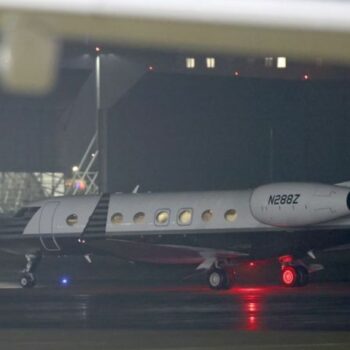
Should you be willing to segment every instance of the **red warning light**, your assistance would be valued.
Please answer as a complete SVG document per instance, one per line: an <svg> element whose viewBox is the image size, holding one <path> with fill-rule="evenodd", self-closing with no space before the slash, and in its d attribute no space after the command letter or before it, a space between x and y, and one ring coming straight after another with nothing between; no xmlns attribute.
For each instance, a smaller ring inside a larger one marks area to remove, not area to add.
<svg viewBox="0 0 350 350"><path fill-rule="evenodd" d="M249 265L251 267L255 267L255 263L254 262L250 262Z"/></svg>
<svg viewBox="0 0 350 350"><path fill-rule="evenodd" d="M291 255L286 255L279 257L279 259L278 259L281 264L285 264L292 263L293 261L293 256Z"/></svg>
<svg viewBox="0 0 350 350"><path fill-rule="evenodd" d="M234 74L234 76L238 77L239 75L239 71L235 71Z"/></svg>
<svg viewBox="0 0 350 350"><path fill-rule="evenodd" d="M304 80L309 80L310 78L311 77L307 74L304 74L303 79Z"/></svg>

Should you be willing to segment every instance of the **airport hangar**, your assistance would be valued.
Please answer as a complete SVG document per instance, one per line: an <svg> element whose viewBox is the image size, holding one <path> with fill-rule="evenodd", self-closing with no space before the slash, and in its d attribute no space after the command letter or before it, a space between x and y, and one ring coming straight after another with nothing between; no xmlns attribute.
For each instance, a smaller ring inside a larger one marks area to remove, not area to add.
<svg viewBox="0 0 350 350"><path fill-rule="evenodd" d="M52 91L43 96L17 95L1 91L0 130L0 169L3 181L11 181L4 175L12 173L44 174L49 173L64 174L64 179L57 186L57 177L51 181L62 193L75 184L70 181L84 156L95 134L99 130L99 141L92 145L79 172L84 172L92 157L97 157L88 170L101 173L95 184L100 186L102 191L129 192L139 183L141 191L175 191L248 188L271 181L319 181L329 183L341 182L349 179L349 81L350 73L347 67L333 66L317 58L306 63L298 63L286 57L257 57L205 55L188 52L175 52L145 51L99 45L95 43L66 43L61 59L58 82ZM3 186L0 195L0 211L7 212L15 210L27 199L25 194L12 194L18 201L14 204L5 204L12 202ZM100 104L98 119L96 109L96 63L99 58L99 88ZM36 180L44 184L43 194L48 194L49 183L36 176ZM90 183L88 177L86 185L82 183L77 193L85 193ZM96 186L90 186L89 191L96 191Z"/></svg>
<svg viewBox="0 0 350 350"><path fill-rule="evenodd" d="M0 209L3 214L14 212L25 202L48 196L65 194L78 195L101 192L131 192L136 185L140 185L140 192L208 190L247 188L270 182L287 181L312 181L335 183L350 180L350 141L348 136L350 103L350 70L346 67L332 65L317 57L307 62L299 62L283 56L230 56L181 51L140 50L105 45L94 42L66 42L60 61L58 81L52 91L42 96L16 95L2 90L0 116ZM349 269L342 263L344 277Z"/></svg>

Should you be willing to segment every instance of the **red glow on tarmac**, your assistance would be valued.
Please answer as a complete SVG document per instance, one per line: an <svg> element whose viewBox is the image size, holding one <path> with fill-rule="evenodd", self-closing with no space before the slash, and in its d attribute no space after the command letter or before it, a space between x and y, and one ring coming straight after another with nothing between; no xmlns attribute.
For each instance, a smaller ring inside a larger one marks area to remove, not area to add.
<svg viewBox="0 0 350 350"><path fill-rule="evenodd" d="M246 330L251 331L255 331L261 329L261 324L260 316L262 309L262 305L264 298L260 295L252 293L253 294L247 294L242 296L243 305L242 305L244 317L246 321L243 327Z"/></svg>
<svg viewBox="0 0 350 350"><path fill-rule="evenodd" d="M256 312L257 310L256 303L252 302L250 302L247 304L247 308L248 312Z"/></svg>
<svg viewBox="0 0 350 350"><path fill-rule="evenodd" d="M252 331L261 330L262 326L261 325L261 320L260 315L262 311L262 307L264 299L265 294L256 292L256 288L254 288L252 292L250 288L249 291L241 295L242 301L242 310L244 317L246 321L243 326L243 330Z"/></svg>
<svg viewBox="0 0 350 350"><path fill-rule="evenodd" d="M250 294L254 293L263 294L267 293L269 287L235 287L231 289L230 290L230 294Z"/></svg>
<svg viewBox="0 0 350 350"><path fill-rule="evenodd" d="M249 316L248 320L248 324L247 325L246 330L250 331L254 331L259 330L259 326L257 320L258 319L254 316Z"/></svg>

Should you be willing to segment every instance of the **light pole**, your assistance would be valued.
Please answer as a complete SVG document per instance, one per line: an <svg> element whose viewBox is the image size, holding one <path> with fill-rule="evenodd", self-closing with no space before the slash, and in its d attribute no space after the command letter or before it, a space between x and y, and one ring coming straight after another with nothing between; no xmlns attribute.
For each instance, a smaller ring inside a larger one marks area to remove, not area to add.
<svg viewBox="0 0 350 350"><path fill-rule="evenodd" d="M101 102L101 63L102 59L101 50L99 47L96 47L95 73L96 77L96 124L97 136L98 162L98 169L99 177L98 175L99 192L103 193L108 191L107 159L107 111L102 107Z"/></svg>

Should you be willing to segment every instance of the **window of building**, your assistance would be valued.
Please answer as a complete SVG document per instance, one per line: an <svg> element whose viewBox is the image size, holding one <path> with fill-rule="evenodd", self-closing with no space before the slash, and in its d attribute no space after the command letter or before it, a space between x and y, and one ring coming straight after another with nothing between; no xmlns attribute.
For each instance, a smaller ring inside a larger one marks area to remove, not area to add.
<svg viewBox="0 0 350 350"><path fill-rule="evenodd" d="M186 60L186 68L189 69L194 69L195 67L195 62L196 64L195 58L191 57L187 57Z"/></svg>
<svg viewBox="0 0 350 350"><path fill-rule="evenodd" d="M162 209L157 212L155 218L155 223L158 225L167 225L169 222L170 215L170 211L167 209Z"/></svg>
<svg viewBox="0 0 350 350"><path fill-rule="evenodd" d="M213 214L212 210L208 209L209 210L205 210L202 214L201 217L204 222L208 222L212 219L213 215Z"/></svg>
<svg viewBox="0 0 350 350"><path fill-rule="evenodd" d="M73 214L69 215L66 219L66 223L70 226L75 226L73 225L77 224L78 220L78 218L77 214Z"/></svg>
<svg viewBox="0 0 350 350"><path fill-rule="evenodd" d="M230 209L225 212L225 217L226 221L231 222L235 221L237 217L237 213L236 210L232 209Z"/></svg>
<svg viewBox="0 0 350 350"><path fill-rule="evenodd" d="M285 69L287 66L287 58L285 57L277 57L277 68L280 69Z"/></svg>
<svg viewBox="0 0 350 350"><path fill-rule="evenodd" d="M137 224L140 224L144 222L145 218L145 213L143 212L139 212L135 214L133 218L133 222Z"/></svg>
<svg viewBox="0 0 350 350"><path fill-rule="evenodd" d="M111 218L111 222L114 224L121 224L123 221L123 214L121 213L116 213L114 214L113 214Z"/></svg>
<svg viewBox="0 0 350 350"><path fill-rule="evenodd" d="M187 209L181 209L178 214L178 224L183 225L190 225L192 221L193 211L193 210L189 208Z"/></svg>
<svg viewBox="0 0 350 350"><path fill-rule="evenodd" d="M206 60L206 67L209 69L214 69L216 65L216 61L214 57L207 57Z"/></svg>

